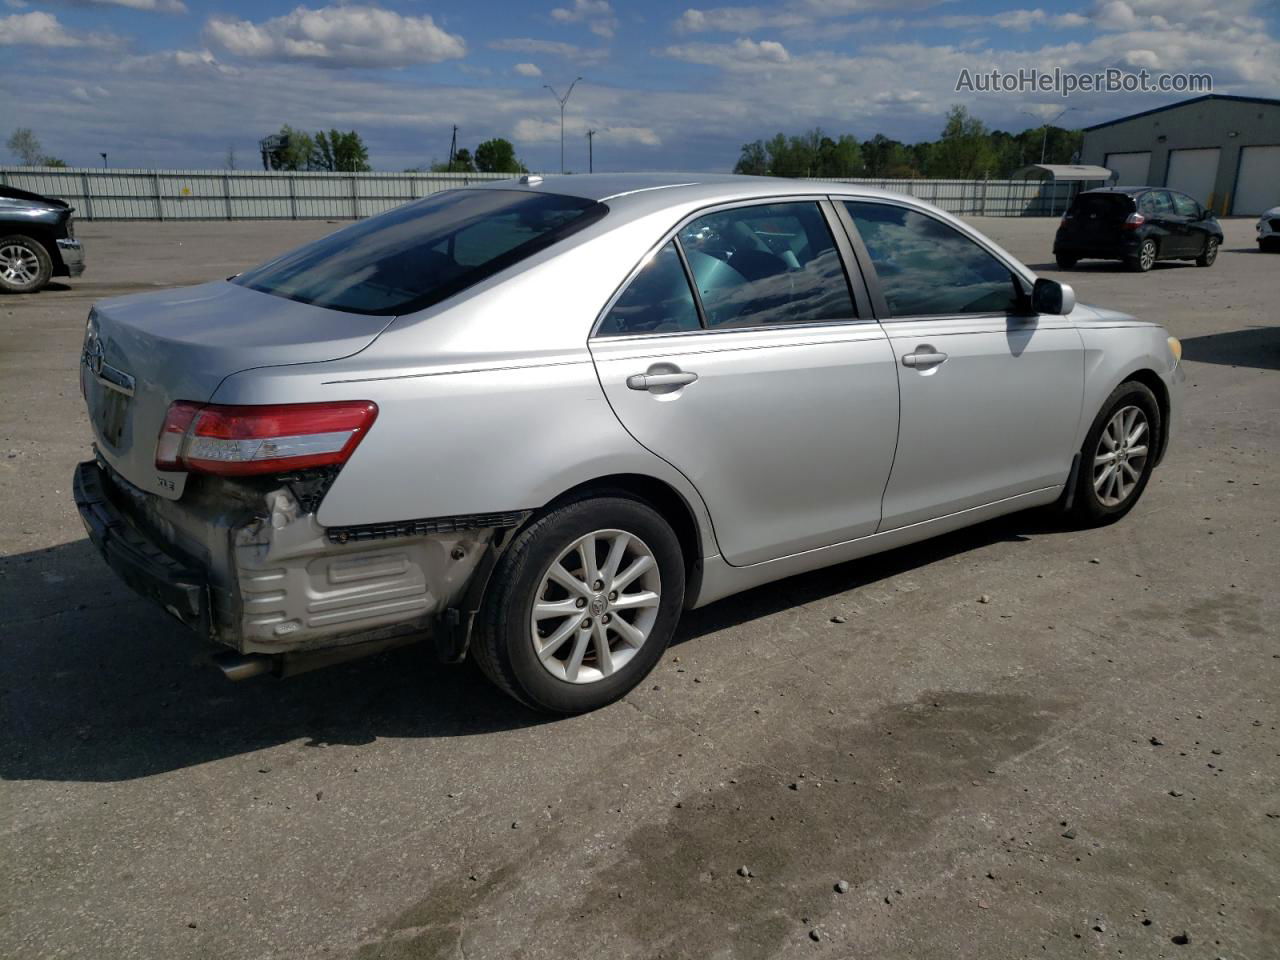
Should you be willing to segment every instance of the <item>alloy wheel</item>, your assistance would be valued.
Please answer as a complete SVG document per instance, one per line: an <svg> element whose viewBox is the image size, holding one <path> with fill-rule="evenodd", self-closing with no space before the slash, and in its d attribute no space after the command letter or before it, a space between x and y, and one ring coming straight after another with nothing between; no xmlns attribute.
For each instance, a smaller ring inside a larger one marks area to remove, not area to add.
<svg viewBox="0 0 1280 960"><path fill-rule="evenodd" d="M530 622L531 638L536 656L545 669L560 680L580 684L602 680L626 666L648 638L657 619L661 597L661 581L657 561L651 549L638 536L612 528L587 534L568 546L545 571L535 596Z"/></svg>
<svg viewBox="0 0 1280 960"><path fill-rule="evenodd" d="M1140 252L1140 262L1141 266L1144 271L1149 270L1154 264L1156 257L1156 247L1153 241L1148 240L1143 243Z"/></svg>
<svg viewBox="0 0 1280 960"><path fill-rule="evenodd" d="M8 282L18 286L23 286L33 283L39 274L39 261L34 251L20 244L9 244L0 249L0 275Z"/></svg>
<svg viewBox="0 0 1280 960"><path fill-rule="evenodd" d="M1219 245L1219 241L1215 238L1211 237L1207 242L1204 257L1206 264L1212 264L1216 259Z"/></svg>
<svg viewBox="0 0 1280 960"><path fill-rule="evenodd" d="M1093 462L1093 486L1099 502L1104 506L1113 507L1123 504L1134 492L1143 474L1149 451L1150 434L1147 416L1139 406L1128 405L1117 411L1108 422L1099 439Z"/></svg>

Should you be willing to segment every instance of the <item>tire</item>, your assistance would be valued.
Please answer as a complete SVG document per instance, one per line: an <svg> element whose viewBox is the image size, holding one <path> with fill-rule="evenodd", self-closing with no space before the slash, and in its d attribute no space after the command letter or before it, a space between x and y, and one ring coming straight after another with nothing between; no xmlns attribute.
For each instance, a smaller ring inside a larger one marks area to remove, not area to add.
<svg viewBox="0 0 1280 960"><path fill-rule="evenodd" d="M1158 255L1158 247L1155 240L1149 238L1144 240L1140 246L1138 256L1126 258L1125 262L1129 269L1136 272L1147 272L1153 267Z"/></svg>
<svg viewBox="0 0 1280 960"><path fill-rule="evenodd" d="M1077 264L1079 258L1073 256L1061 254L1056 254L1055 259L1058 267L1065 270L1074 268Z"/></svg>
<svg viewBox="0 0 1280 960"><path fill-rule="evenodd" d="M44 245L26 235L11 235L0 238L0 291L8 293L33 293L43 288L51 279L53 267L51 257Z"/></svg>
<svg viewBox="0 0 1280 960"><path fill-rule="evenodd" d="M1207 267L1212 266L1216 259L1218 252L1220 243L1217 237L1207 237L1205 249L1202 254L1195 259L1196 266L1201 267Z"/></svg>
<svg viewBox="0 0 1280 960"><path fill-rule="evenodd" d="M478 615L471 650L481 671L503 691L533 709L556 714L577 714L597 709L624 696L652 670L669 644L683 607L685 582L684 559L678 539L666 520L647 504L621 493L573 501L546 513L518 535L498 565ZM613 593L604 585L613 544L625 539L625 551L614 566L620 578L647 555L653 565L640 564L645 571ZM575 546L585 538L593 538L602 587L582 583L582 556ZM547 610L574 602L573 612L554 612L534 622L535 602ZM639 642L628 642L619 628L619 620L628 626L628 636L644 633ZM657 602L640 607L628 605L657 592ZM602 633L608 657L602 660L597 642ZM560 574L578 582L578 588L569 590ZM614 607L615 596L626 606Z"/></svg>
<svg viewBox="0 0 1280 960"><path fill-rule="evenodd" d="M1117 387L1106 400L1089 431L1080 452L1080 465L1070 517L1079 526L1100 526L1116 521L1129 512L1143 494L1155 464L1162 440L1164 427L1158 402L1150 389L1138 381L1126 381ZM1111 453L1110 446L1116 437L1111 423L1118 415L1135 408L1147 426L1138 441L1126 442L1121 460L1122 472L1118 483L1114 484L1107 478L1106 467L1112 464L1095 462L1097 457ZM1140 464L1133 452L1140 448L1144 450ZM1118 488L1129 485L1123 496L1117 499Z"/></svg>

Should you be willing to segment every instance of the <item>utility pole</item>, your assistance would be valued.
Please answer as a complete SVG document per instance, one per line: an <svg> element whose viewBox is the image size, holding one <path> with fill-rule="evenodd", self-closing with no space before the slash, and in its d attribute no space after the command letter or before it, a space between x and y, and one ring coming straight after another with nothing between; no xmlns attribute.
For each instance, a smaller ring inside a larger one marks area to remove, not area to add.
<svg viewBox="0 0 1280 960"><path fill-rule="evenodd" d="M1051 119L1047 121L1043 121L1042 148L1040 160L1041 166L1045 163L1047 148L1047 135L1050 125L1055 124L1065 113L1077 108L1067 107ZM1042 119L1039 115L1031 113L1027 111L1020 111L1023 115L1027 115L1037 119Z"/></svg>
<svg viewBox="0 0 1280 960"><path fill-rule="evenodd" d="M453 168L456 151L457 132L458 128L456 124L452 126L452 135L447 167L449 172L453 172Z"/></svg>
<svg viewBox="0 0 1280 960"><path fill-rule="evenodd" d="M593 138L597 131L593 129L588 129L586 135L588 140L589 156L589 173L593 173Z"/></svg>
<svg viewBox="0 0 1280 960"><path fill-rule="evenodd" d="M564 116L566 104L577 82L583 79L580 75L570 85L565 95L561 97L554 88L544 83L544 87L550 91L559 104L560 110L560 173L565 173L564 152Z"/></svg>

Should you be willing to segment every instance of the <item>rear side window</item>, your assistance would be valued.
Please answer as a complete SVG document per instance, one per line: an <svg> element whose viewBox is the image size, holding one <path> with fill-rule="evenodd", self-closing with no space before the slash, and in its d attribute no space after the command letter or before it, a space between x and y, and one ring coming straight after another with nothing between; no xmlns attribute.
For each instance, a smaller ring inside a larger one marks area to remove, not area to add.
<svg viewBox="0 0 1280 960"><path fill-rule="evenodd" d="M446 191L356 224L239 275L233 282L266 293L341 311L378 315L410 313L441 301L559 241L600 219L608 210L603 204L582 198L511 190L474 189Z"/></svg>
<svg viewBox="0 0 1280 960"><path fill-rule="evenodd" d="M696 331L700 329L698 313L686 274L673 240L658 250L634 278L601 323L597 336L617 336Z"/></svg>
<svg viewBox="0 0 1280 960"><path fill-rule="evenodd" d="M1167 191L1150 191L1142 196L1140 200L1140 212L1147 216L1163 216L1175 214L1174 204Z"/></svg>
<svg viewBox="0 0 1280 960"><path fill-rule="evenodd" d="M852 320L856 315L844 270L823 213L815 201L755 205L713 213L693 221L678 232L678 239L688 261L702 304L708 329Z"/></svg>
<svg viewBox="0 0 1280 960"><path fill-rule="evenodd" d="M891 317L932 316L974 313L1013 312L1020 307L1022 289L1007 266L962 233L931 217L897 205L847 201L846 205L871 258Z"/></svg>
<svg viewBox="0 0 1280 960"><path fill-rule="evenodd" d="M1104 221L1124 221L1134 210L1134 201L1128 194L1080 194L1072 205L1073 214L1084 219L1096 219Z"/></svg>
<svg viewBox="0 0 1280 960"><path fill-rule="evenodd" d="M1175 192L1170 192L1175 211L1178 215L1189 218L1196 219L1200 218L1200 209L1195 200L1183 194Z"/></svg>

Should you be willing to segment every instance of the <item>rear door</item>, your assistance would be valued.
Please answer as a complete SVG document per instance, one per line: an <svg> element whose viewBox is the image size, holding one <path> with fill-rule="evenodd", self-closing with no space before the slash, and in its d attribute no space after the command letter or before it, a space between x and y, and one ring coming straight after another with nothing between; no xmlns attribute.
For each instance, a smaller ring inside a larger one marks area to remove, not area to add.
<svg viewBox="0 0 1280 960"><path fill-rule="evenodd" d="M868 265L870 292L896 358L901 398L899 444L883 503L881 530L890 530L1065 483L1074 455L1083 394L1083 352L1080 336L1065 316L1026 315L1017 308L1027 290L1010 266L974 238L922 211L889 201L845 201L848 228L861 260Z"/></svg>
<svg viewBox="0 0 1280 960"><path fill-rule="evenodd" d="M699 490L710 513L722 555L733 565L752 564L875 533L880 519L880 500L892 463L898 423L898 390L892 352L860 285L852 290L843 264L849 247L841 231L832 232L831 207L821 199L786 199L713 209L688 221L650 255L607 308L589 344L606 396L623 425L639 442L683 472Z"/></svg>
<svg viewBox="0 0 1280 960"><path fill-rule="evenodd" d="M1161 256L1180 256L1188 246L1186 221L1177 211L1167 190L1152 190L1142 195L1139 201L1139 211L1146 219L1147 235L1154 238L1157 242Z"/></svg>

